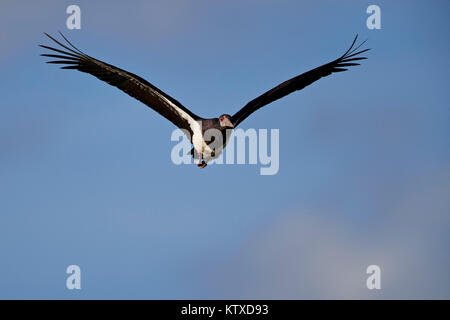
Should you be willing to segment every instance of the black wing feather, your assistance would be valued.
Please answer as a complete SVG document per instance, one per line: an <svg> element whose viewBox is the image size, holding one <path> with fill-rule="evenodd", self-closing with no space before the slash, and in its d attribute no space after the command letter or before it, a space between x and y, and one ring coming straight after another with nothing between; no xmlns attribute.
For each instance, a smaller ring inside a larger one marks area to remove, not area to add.
<svg viewBox="0 0 450 320"><path fill-rule="evenodd" d="M54 64L63 64L62 69L75 69L92 75L105 82L118 88L134 98L142 102L169 120L179 128L188 130L192 135L192 131L188 119L183 118L179 113L175 106L183 111L194 120L201 119L177 101L154 86L144 79L136 75L91 57L85 54L69 42L69 40L60 33L70 47L66 46L46 33L44 34L67 51L43 45L39 46L60 54L41 54L41 56L56 59L46 62Z"/></svg>
<svg viewBox="0 0 450 320"><path fill-rule="evenodd" d="M356 36L348 50L339 58L331 62L321 66L295 77L284 82L246 104L245 106L232 116L232 121L235 127L241 123L241 122L254 112L262 107L283 97L295 91L302 89L323 77L325 77L333 73L345 71L349 69L342 67L347 67L359 65L359 63L353 63L356 61L367 59L366 57L355 57L371 49L366 49L357 51L366 41L363 42L354 48L358 36Z"/></svg>

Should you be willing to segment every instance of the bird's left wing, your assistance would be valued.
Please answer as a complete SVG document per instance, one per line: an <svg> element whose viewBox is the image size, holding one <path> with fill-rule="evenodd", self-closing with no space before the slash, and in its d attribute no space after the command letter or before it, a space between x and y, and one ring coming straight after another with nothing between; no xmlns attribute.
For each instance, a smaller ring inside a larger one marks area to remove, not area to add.
<svg viewBox="0 0 450 320"><path fill-rule="evenodd" d="M74 46L61 34L71 48L61 43L46 33L48 37L61 46L61 49L54 48L43 45L39 45L46 49L54 51L59 54L42 54L42 56L56 59L46 63L63 64L62 69L74 69L88 73L109 84L116 87L145 104L169 120L178 127L189 131L192 137L194 128L200 118L182 105L177 101L154 86L144 79L136 75L86 55Z"/></svg>
<svg viewBox="0 0 450 320"><path fill-rule="evenodd" d="M309 71L286 81L277 86L251 101L245 105L245 106L232 116L232 122L236 128L236 126L254 112L262 107L295 91L300 90L318 80L333 73L338 72L346 71L346 67L358 65L358 63L354 63L354 61L368 59L365 57L359 57L357 56L369 50L367 49L356 52L365 42L363 42L355 48L354 47L358 36L356 36L350 48L341 56L338 59Z"/></svg>

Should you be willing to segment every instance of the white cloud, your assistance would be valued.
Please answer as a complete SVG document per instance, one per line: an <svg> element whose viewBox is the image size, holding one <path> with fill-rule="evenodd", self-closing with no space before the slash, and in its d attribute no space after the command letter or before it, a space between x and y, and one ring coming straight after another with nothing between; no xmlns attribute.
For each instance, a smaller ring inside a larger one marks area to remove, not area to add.
<svg viewBox="0 0 450 320"><path fill-rule="evenodd" d="M429 176L411 180L407 185L405 196L386 214L380 214L383 220L378 222L376 217L356 227L350 219L341 220L342 214L328 210L312 209L298 209L281 216L279 220L259 231L235 258L229 261L213 274L211 280L219 297L250 298L280 298L295 299L300 298L337 299L360 298L364 299L377 298L450 298L450 284L448 274L449 253L450 199L450 170L445 169ZM380 265L382 272L382 290L367 290L365 269L372 264ZM228 280L224 282L215 280L220 278Z"/></svg>

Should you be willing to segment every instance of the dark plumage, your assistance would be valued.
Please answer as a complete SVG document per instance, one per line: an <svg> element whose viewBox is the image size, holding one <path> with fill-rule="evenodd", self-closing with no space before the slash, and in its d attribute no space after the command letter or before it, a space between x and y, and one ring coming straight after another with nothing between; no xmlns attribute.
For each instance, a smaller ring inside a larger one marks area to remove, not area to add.
<svg viewBox="0 0 450 320"><path fill-rule="evenodd" d="M210 159L218 156L228 141L225 137L226 129L233 129L254 112L262 107L295 91L300 90L318 80L333 73L345 71L347 67L359 65L356 61L368 58L358 56L370 49L358 50L366 41L355 47L357 35L353 41L349 49L337 59L286 81L277 86L251 101L232 116L224 114L217 118L205 119L198 116L185 107L179 102L137 75L91 57L85 54L74 46L68 39L61 34L67 45L61 43L46 33L49 38L59 45L61 49L40 45L41 47L55 52L41 55L54 59L46 63L62 64L61 69L74 69L88 73L109 84L116 87L145 104L166 118L179 128L185 130L194 147L192 153L198 160L198 166L203 168ZM209 150L208 145L212 142L204 140L203 135L207 129L217 129L223 133L223 144L218 152L214 150Z"/></svg>
<svg viewBox="0 0 450 320"><path fill-rule="evenodd" d="M354 62L359 60L368 59L365 57L356 57L359 55L371 49L367 49L356 52L366 41L363 42L353 49L357 39L357 35L348 50L340 57L332 62L328 63L304 73L286 81L266 92L248 103L232 117L232 121L235 126L238 125L251 114L260 108L295 91L300 90L316 81L333 73L349 70L345 67L360 65Z"/></svg>

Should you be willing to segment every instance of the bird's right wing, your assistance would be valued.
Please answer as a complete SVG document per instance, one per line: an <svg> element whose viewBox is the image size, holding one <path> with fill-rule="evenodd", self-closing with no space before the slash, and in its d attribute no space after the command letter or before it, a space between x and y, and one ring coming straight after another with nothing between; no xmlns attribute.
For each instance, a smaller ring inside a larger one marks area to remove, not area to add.
<svg viewBox="0 0 450 320"><path fill-rule="evenodd" d="M154 86L144 79L136 75L86 55L74 46L61 34L71 48L61 43L46 33L48 37L63 48L58 49L43 45L39 45L46 49L54 51L59 54L42 54L42 56L58 59L46 62L56 64L63 64L62 69L74 69L88 73L109 84L118 88L134 98L142 102L169 120L181 129L185 129L189 131L192 137L194 128L200 118L182 105L177 101ZM61 50L66 49L67 51Z"/></svg>
<svg viewBox="0 0 450 320"><path fill-rule="evenodd" d="M338 72L347 71L346 67L360 65L353 61L368 59L365 57L359 57L357 56L369 50L367 49L356 52L365 42L363 42L355 48L353 48L357 39L356 35L350 48L341 56L337 59L286 81L261 95L248 103L241 109L232 116L232 122L236 128L236 126L254 112L262 107L283 97L295 91L300 90L318 80L333 73Z"/></svg>

